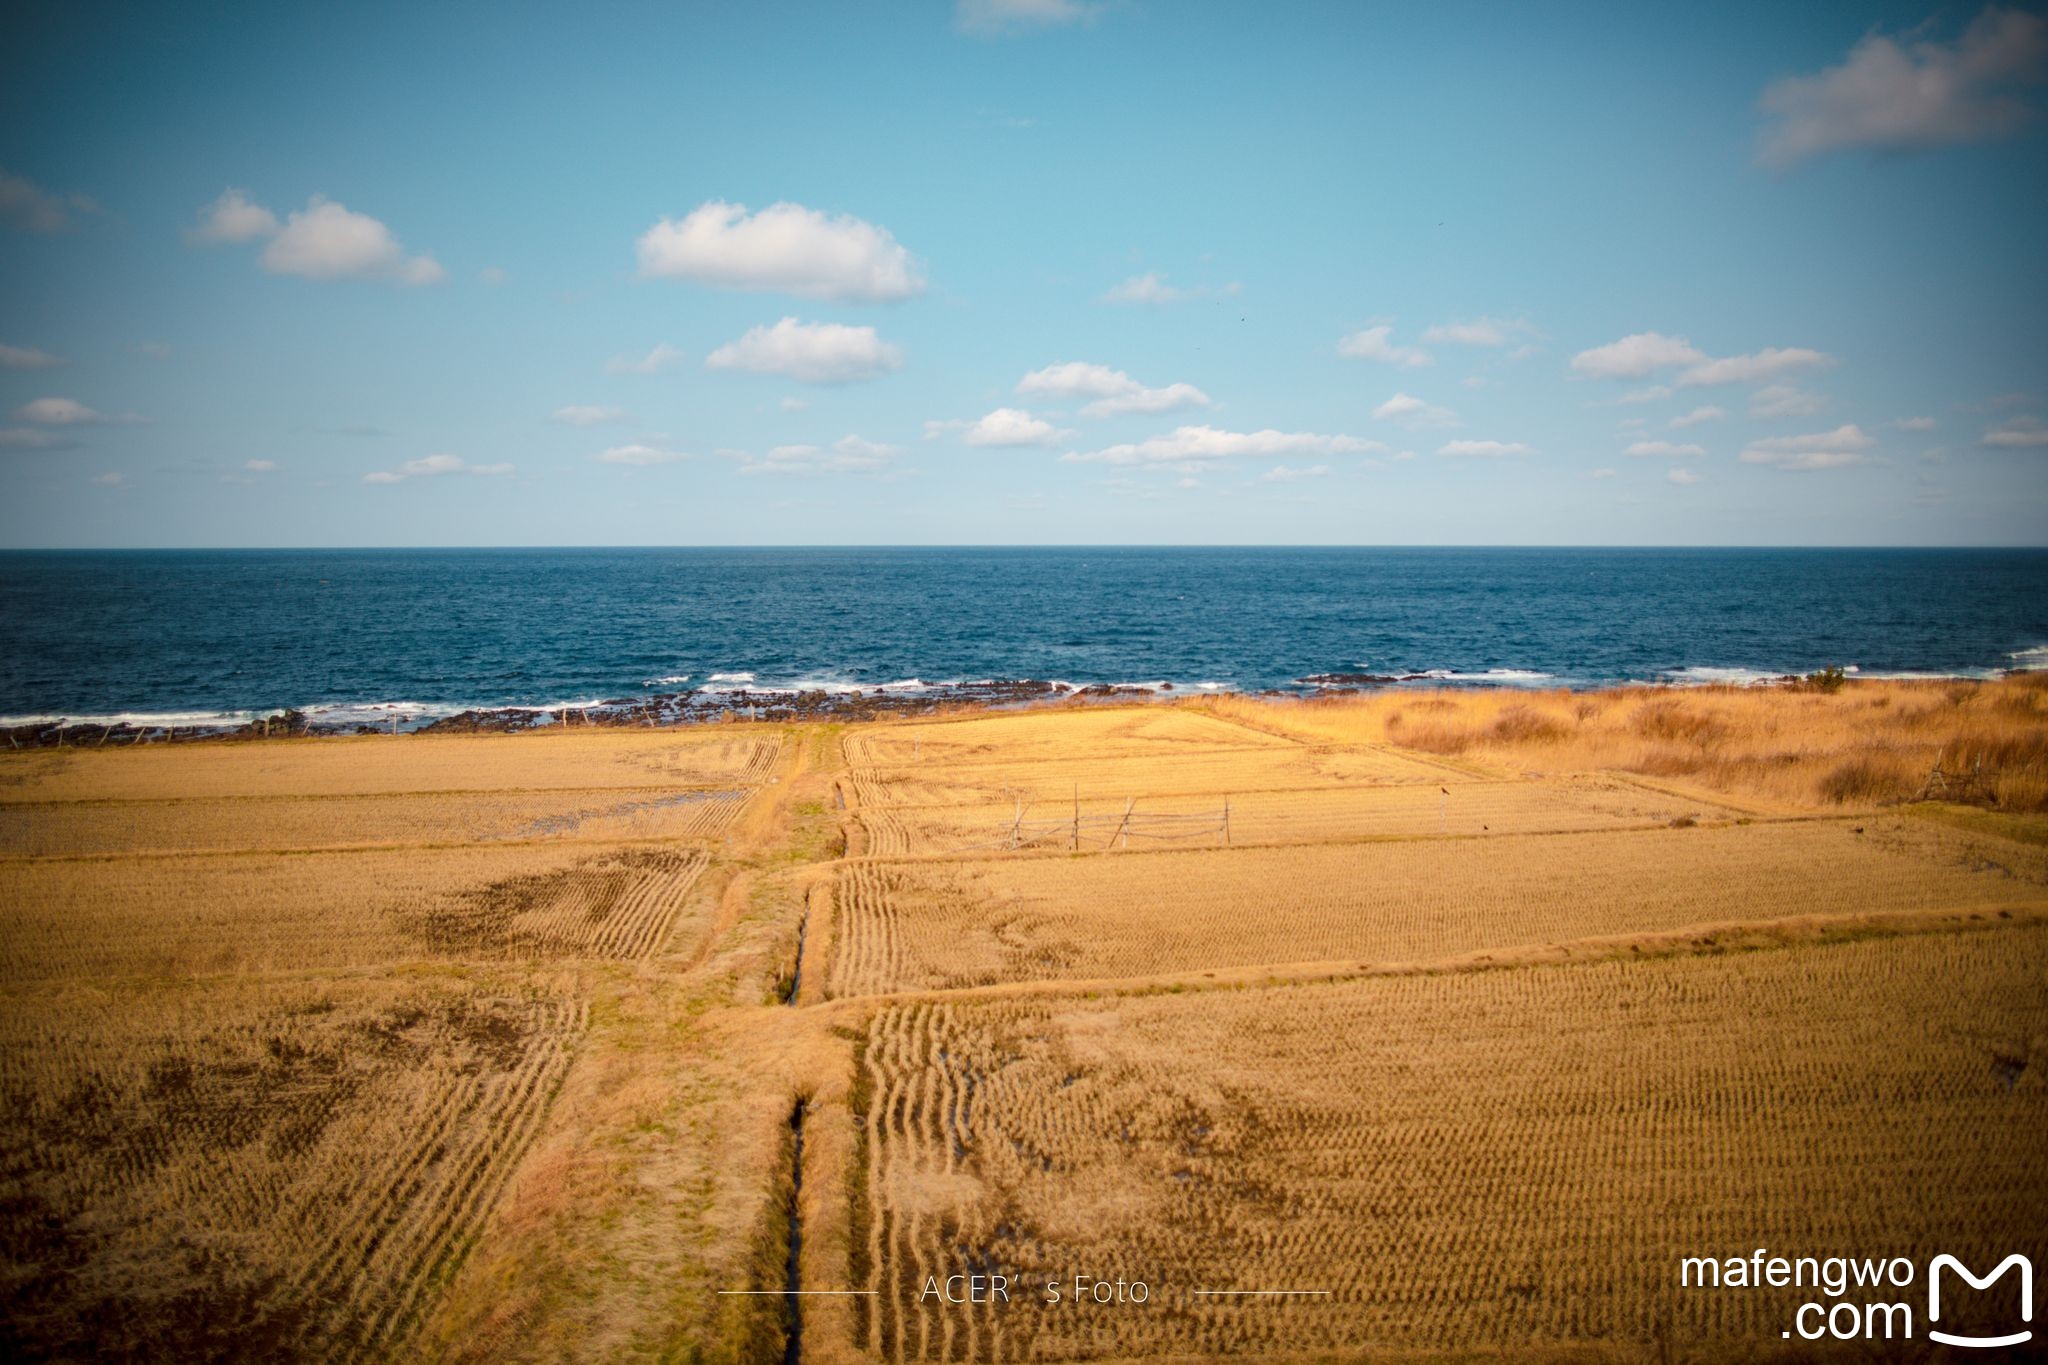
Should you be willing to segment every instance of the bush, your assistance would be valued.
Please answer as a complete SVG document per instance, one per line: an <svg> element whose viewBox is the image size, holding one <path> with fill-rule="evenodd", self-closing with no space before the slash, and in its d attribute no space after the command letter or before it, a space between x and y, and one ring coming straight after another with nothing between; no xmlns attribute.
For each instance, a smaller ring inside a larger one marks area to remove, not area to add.
<svg viewBox="0 0 2048 1365"><path fill-rule="evenodd" d="M1515 704L1505 709L1488 729L1487 735L1490 740L1509 743L1554 741L1562 738L1567 732L1565 727L1555 719L1524 704Z"/></svg>
<svg viewBox="0 0 2048 1365"><path fill-rule="evenodd" d="M1840 690L1846 681L1847 676L1842 666L1830 665L1820 670L1806 674L1794 685L1794 690L1831 694Z"/></svg>

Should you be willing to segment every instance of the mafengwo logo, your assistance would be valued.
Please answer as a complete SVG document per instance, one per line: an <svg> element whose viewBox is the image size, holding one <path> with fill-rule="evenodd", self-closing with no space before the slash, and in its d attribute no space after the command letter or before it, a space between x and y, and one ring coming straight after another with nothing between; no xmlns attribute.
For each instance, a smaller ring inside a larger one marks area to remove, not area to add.
<svg viewBox="0 0 2048 1365"><path fill-rule="evenodd" d="M1987 1290L2010 1270L2017 1268L2020 1288L2020 1320L2028 1323L2032 1321L2033 1281L2031 1262L2025 1256L2016 1253L2009 1256L1988 1274L1980 1278L1954 1256L1946 1254L1937 1255L1930 1264L1928 1272L1928 1315L1930 1339L1950 1346L1987 1348L2017 1345L2030 1341L2032 1334L2030 1328L1995 1337L1972 1336L1946 1333L1932 1326L1940 1320L1942 1270L1950 1269L1975 1290Z"/></svg>

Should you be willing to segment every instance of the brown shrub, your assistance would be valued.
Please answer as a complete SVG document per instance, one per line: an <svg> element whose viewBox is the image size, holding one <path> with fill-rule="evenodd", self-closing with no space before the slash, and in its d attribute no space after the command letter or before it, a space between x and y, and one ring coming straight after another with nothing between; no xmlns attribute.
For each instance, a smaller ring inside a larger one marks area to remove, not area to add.
<svg viewBox="0 0 2048 1365"><path fill-rule="evenodd" d="M1488 739L1503 742L1543 742L1561 739L1568 733L1566 727L1553 717L1523 704L1507 706L1486 731Z"/></svg>
<svg viewBox="0 0 2048 1365"><path fill-rule="evenodd" d="M1633 715L1633 725L1636 733L1646 738L1689 743L1705 747L1726 736L1727 727L1712 714L1694 710L1676 700L1663 699L1640 706Z"/></svg>
<svg viewBox="0 0 2048 1365"><path fill-rule="evenodd" d="M1905 799L1916 792L1924 775L1917 772L1910 760L1896 753L1882 750L1865 750L1838 764L1820 780L1818 791L1823 800L1837 804L1868 804Z"/></svg>
<svg viewBox="0 0 2048 1365"><path fill-rule="evenodd" d="M1401 743L1407 747L1438 754L1460 754L1470 747L1474 737L1472 732L1466 728L1436 725L1410 729L1402 735Z"/></svg>

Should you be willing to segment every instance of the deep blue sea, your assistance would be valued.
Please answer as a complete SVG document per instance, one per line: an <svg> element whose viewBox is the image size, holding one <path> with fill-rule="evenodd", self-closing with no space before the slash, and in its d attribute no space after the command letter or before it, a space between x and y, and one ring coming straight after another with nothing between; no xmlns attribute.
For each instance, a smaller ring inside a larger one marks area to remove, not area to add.
<svg viewBox="0 0 2048 1365"><path fill-rule="evenodd" d="M1842 664L1870 674L1984 675L2048 663L2048 550L1256 549L810 549L0 552L0 717L200 721L296 707L337 722L401 714L408 723L476 706L545 706L706 688L922 688L979 679L1045 679L1079 684L1173 682L1178 690L1294 688L1319 673L1425 674L1429 682L1581 687L1616 682L1739 681Z"/></svg>

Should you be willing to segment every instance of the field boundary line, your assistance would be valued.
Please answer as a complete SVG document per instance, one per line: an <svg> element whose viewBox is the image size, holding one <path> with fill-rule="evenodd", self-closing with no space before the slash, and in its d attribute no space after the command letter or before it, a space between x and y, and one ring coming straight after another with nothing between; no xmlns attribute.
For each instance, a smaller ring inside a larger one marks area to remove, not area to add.
<svg viewBox="0 0 2048 1365"><path fill-rule="evenodd" d="M1174 801L1227 796L1278 796L1335 792L1354 793L1421 790L1439 782L1434 776L1413 782L1371 783L1333 781L1311 786L1219 786L1213 789L1190 789L1170 792L1136 793L1138 801ZM913 811L922 810L958 810L1000 807L1004 802L965 803L938 801L905 802L863 802L859 810ZM1485 778L1461 782L1460 790L1488 787L1542 787L1544 780L1516 778ZM1082 801L1112 802L1127 799L1132 793L1116 792L1112 795L1082 795ZM1070 798L1052 795L1035 804L1061 806L1070 804Z"/></svg>
<svg viewBox="0 0 2048 1365"><path fill-rule="evenodd" d="M40 798L14 801L0 796L0 811L22 809L72 809L86 807L176 806L224 803L242 803L271 805L429 798L610 795L615 794L708 792L751 793L763 784L758 778L728 783L702 782L652 783L623 786L592 786L410 789L381 792L295 793L272 795L233 794L209 796Z"/></svg>
<svg viewBox="0 0 2048 1365"><path fill-rule="evenodd" d="M238 848L126 850L95 853L0 855L0 867L52 864L145 861L185 858L309 857L392 852L438 852L528 848L665 847L680 845L710 853L720 852L724 834L695 834L691 835L575 838L555 837L287 847L283 848Z"/></svg>
<svg viewBox="0 0 2048 1365"><path fill-rule="evenodd" d="M1318 984L1377 978L1450 975L1777 950L1949 932L1990 932L2048 924L2048 898L1904 911L1791 916L1772 919L1701 922L1677 928L1585 937L1542 944L1505 945L1432 959L1376 962L1349 957L1186 970L1146 975L1007 982L953 989L927 988L844 996L821 1002L821 1007L852 1012L914 1003L961 1004L1034 996L1054 998L1165 994L1201 990Z"/></svg>
<svg viewBox="0 0 2048 1365"><path fill-rule="evenodd" d="M1678 783L1657 780L1637 774L1616 770L1602 770L1605 774L1625 783L1657 794L1719 806L1741 815L1773 819L1800 818L1793 810L1747 804L1719 793ZM1834 812L1835 817L1848 818L1844 813ZM1821 817L1827 813L1813 813Z"/></svg>
<svg viewBox="0 0 2048 1365"><path fill-rule="evenodd" d="M1225 853L1312 847L1359 847L1379 844L1448 843L1647 833L1680 829L1665 819L1648 823L1560 829L1470 833L1367 834L1294 840L1234 840L1230 843L1113 849L1062 849L970 850L916 854L866 854L839 859L840 864L860 862L913 864L1005 862L1028 859L1152 856L1197 853ZM1828 814L1742 817L1700 821L1688 828L1699 830L1787 825L1843 823L1865 817Z"/></svg>

